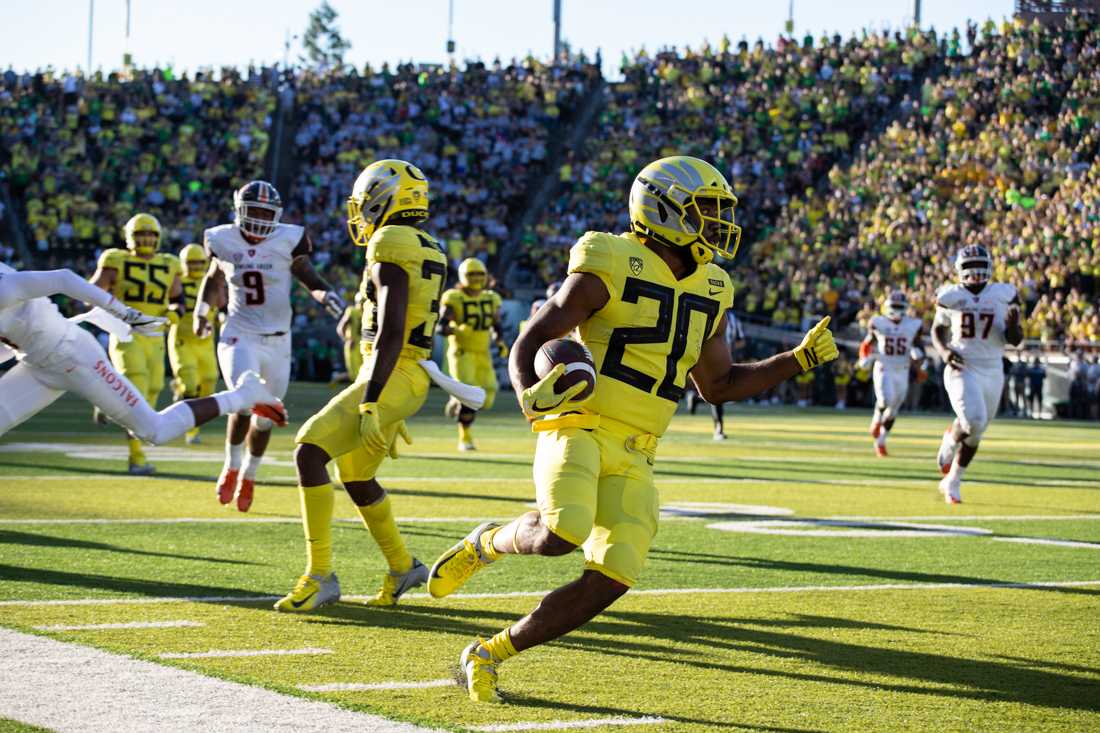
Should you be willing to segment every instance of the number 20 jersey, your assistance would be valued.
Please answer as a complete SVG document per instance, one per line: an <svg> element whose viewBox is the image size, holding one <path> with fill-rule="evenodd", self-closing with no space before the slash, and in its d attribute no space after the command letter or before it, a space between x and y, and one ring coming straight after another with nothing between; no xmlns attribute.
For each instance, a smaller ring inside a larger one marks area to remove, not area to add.
<svg viewBox="0 0 1100 733"><path fill-rule="evenodd" d="M236 224L226 224L207 229L204 233L204 245L208 256L216 258L228 284L228 318L227 327L254 334L270 334L290 331L292 315L290 296L294 278L291 272L291 263L296 256L309 254L311 246L302 226L280 223L270 235L258 243L252 243L245 239Z"/></svg>
<svg viewBox="0 0 1100 733"><path fill-rule="evenodd" d="M986 366L1000 366L1005 344L1005 325L1007 312L1017 296L1015 287L1011 284L990 282L976 295L960 284L944 285L937 293L936 325L950 325L951 333L950 346L961 354L965 362Z"/></svg>
<svg viewBox="0 0 1100 733"><path fill-rule="evenodd" d="M698 266L693 273L677 281L663 259L640 242L632 233L620 235L587 232L570 250L569 272L591 273L602 280L610 296L606 305L578 326L579 337L593 355L598 375L594 395L584 408L658 437L666 430L706 339L713 335L733 299L733 287L726 272L714 264Z"/></svg>

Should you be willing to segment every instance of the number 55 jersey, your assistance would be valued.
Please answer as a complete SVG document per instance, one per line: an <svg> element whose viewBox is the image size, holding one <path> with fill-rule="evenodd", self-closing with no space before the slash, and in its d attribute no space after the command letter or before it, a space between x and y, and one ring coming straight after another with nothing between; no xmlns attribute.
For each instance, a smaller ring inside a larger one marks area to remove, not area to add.
<svg viewBox="0 0 1100 733"><path fill-rule="evenodd" d="M309 254L312 250L310 239L301 226L279 223L268 237L256 243L246 240L236 224L227 224L207 229L204 233L204 246L209 257L214 258L228 285L228 318L219 336L217 355L223 378L234 385L245 371L257 371L266 382L270 392L281 399L285 394L289 383L291 360L291 326L292 312L290 294L294 278L291 272L291 264L296 257Z"/></svg>
<svg viewBox="0 0 1100 733"><path fill-rule="evenodd" d="M640 242L633 233L618 235L588 232L575 244L570 253L569 272L586 272L601 278L610 296L606 305L578 326L580 340L591 350L598 373L594 395L584 408L658 438L665 431L685 390L688 374L698 360L704 342L716 331L723 313L732 306L733 288L726 271L714 264L700 265L687 277L676 279L662 258Z"/></svg>

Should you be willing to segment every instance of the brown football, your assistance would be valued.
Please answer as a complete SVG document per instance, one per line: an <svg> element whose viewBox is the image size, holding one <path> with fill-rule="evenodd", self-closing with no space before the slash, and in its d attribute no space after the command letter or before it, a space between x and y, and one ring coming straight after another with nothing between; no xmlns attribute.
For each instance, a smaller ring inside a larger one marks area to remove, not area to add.
<svg viewBox="0 0 1100 733"><path fill-rule="evenodd" d="M572 400L583 400L591 394L595 387L595 365L590 353L584 345L575 340L562 338L545 343L536 354L534 365L537 376L541 379L558 364L566 364L566 372L554 384L555 392L559 394L581 381L586 381L589 385Z"/></svg>

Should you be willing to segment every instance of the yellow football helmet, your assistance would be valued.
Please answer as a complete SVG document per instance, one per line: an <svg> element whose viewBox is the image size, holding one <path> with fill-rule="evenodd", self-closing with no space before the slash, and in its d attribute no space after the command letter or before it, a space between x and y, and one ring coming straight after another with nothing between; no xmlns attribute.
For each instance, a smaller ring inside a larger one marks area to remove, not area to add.
<svg viewBox="0 0 1100 733"><path fill-rule="evenodd" d="M700 264L710 263L715 253L730 258L735 257L741 238L742 228L734 223L734 210L738 201L725 177L712 165L697 158L686 156L673 156L654 161L641 170L632 185L629 197L629 212L633 231L667 246L690 248L695 261Z"/></svg>
<svg viewBox="0 0 1100 733"><path fill-rule="evenodd" d="M458 277L460 285L466 289L477 291L482 290L486 285L488 274L487 270L482 262L475 258L467 258L460 263L458 270Z"/></svg>
<svg viewBox="0 0 1100 733"><path fill-rule="evenodd" d="M144 256L149 256L155 253L159 248L161 236L161 226L155 217L146 213L138 213L128 220L124 228L124 234L127 248L136 254ZM150 237L144 236L139 239L138 234L154 234L156 238L152 238L152 244L149 244Z"/></svg>
<svg viewBox="0 0 1100 733"><path fill-rule="evenodd" d="M204 275L209 262L205 252L202 246L196 243L190 243L180 251L179 256L183 276L188 279L196 279Z"/></svg>
<svg viewBox="0 0 1100 733"><path fill-rule="evenodd" d="M377 229L388 223L416 221L428 219L429 184L423 173L415 166L405 161L396 159L385 159L373 162L364 169L355 181L352 193L347 202L347 227L352 240L357 246L366 246L370 238Z"/></svg>

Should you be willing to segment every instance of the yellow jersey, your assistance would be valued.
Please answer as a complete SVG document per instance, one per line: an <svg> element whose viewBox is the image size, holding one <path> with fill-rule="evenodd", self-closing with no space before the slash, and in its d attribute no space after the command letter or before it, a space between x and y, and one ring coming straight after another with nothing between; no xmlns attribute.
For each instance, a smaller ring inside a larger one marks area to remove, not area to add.
<svg viewBox="0 0 1100 733"><path fill-rule="evenodd" d="M348 317L345 328L345 332L340 335L346 340L358 339L362 331L363 311L363 307L356 305L348 306Z"/></svg>
<svg viewBox="0 0 1100 733"><path fill-rule="evenodd" d="M112 248L103 252L98 263L100 269L113 268L118 272L111 292L120 301L149 315L156 317L165 316L171 303L169 295L173 281L181 272L179 258L167 253L155 253L148 261L125 249Z"/></svg>
<svg viewBox="0 0 1100 733"><path fill-rule="evenodd" d="M439 242L425 232L413 227L402 225L387 225L377 230L368 241L367 261L360 289L364 296L364 309L361 333L363 339L373 345L378 325L377 296L369 273L375 263L390 263L400 266L407 274L409 281L408 305L405 322L405 347L401 354L418 359L428 358L431 352L435 330L439 317L440 303L447 275L447 258Z"/></svg>
<svg viewBox="0 0 1100 733"><path fill-rule="evenodd" d="M501 297L493 290L483 290L470 295L460 288L451 288L444 293L442 299L443 306L452 310L455 324L466 324L471 329L462 334L455 332L447 336L448 349L472 353L488 352L490 344L491 329L501 306Z"/></svg>
<svg viewBox="0 0 1100 733"><path fill-rule="evenodd" d="M203 278L203 272L194 277L188 277L181 275L181 282L185 304L185 311L181 316L180 324L173 329L174 333L178 334L178 340L184 343L198 343L213 340L213 333L201 338L195 335L193 324L193 315L199 292L199 288ZM215 323L215 309L207 316L211 323Z"/></svg>
<svg viewBox="0 0 1100 733"><path fill-rule="evenodd" d="M677 281L663 259L630 233L617 236L609 233L588 232L570 249L569 272L591 273L602 280L610 296L606 305L578 326L579 339L591 351L598 374L594 394L584 409L657 436L663 435L684 392L689 371L696 365L703 343L715 333L723 313L733 304L733 287L725 270L714 264L699 266L690 274Z"/></svg>

